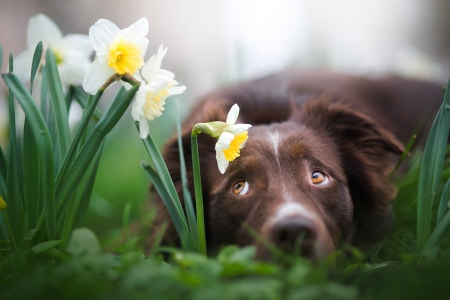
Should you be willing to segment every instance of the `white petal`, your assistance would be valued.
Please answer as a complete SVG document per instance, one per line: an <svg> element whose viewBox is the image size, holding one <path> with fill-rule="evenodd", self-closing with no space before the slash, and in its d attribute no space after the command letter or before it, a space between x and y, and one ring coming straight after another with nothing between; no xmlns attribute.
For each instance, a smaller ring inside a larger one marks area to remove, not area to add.
<svg viewBox="0 0 450 300"><path fill-rule="evenodd" d="M141 18L136 22L128 27L120 31L115 38L120 39L125 39L134 43L138 44L141 48L143 52L142 55L144 56L146 52L149 42L146 36L148 32L148 20L145 18Z"/></svg>
<svg viewBox="0 0 450 300"><path fill-rule="evenodd" d="M123 38L130 41L136 42L143 37L144 37L148 34L148 30L149 26L148 21L146 18L141 18L133 24L129 26L129 27L122 30L120 32L117 37L118 38Z"/></svg>
<svg viewBox="0 0 450 300"><path fill-rule="evenodd" d="M132 109L131 113L133 118L135 121L139 121L144 115L143 111L142 113L142 108L145 103L146 93L145 85L141 84L135 96L135 99L132 105Z"/></svg>
<svg viewBox="0 0 450 300"><path fill-rule="evenodd" d="M226 122L228 124L234 125L236 123L239 113L239 106L236 104L234 104L231 108L228 114Z"/></svg>
<svg viewBox="0 0 450 300"><path fill-rule="evenodd" d="M65 55L78 55L83 56L87 58L91 56L93 52L93 48L89 38L89 36L80 34L70 34L63 37L60 43L57 48L53 48L61 52Z"/></svg>
<svg viewBox="0 0 450 300"><path fill-rule="evenodd" d="M71 57L63 57L63 63L58 65L58 69L63 85L74 85L78 86L82 84L85 76L91 64L90 60L77 56L73 56Z"/></svg>
<svg viewBox="0 0 450 300"><path fill-rule="evenodd" d="M107 45L109 46L112 42L117 33L119 33L120 30L116 25L110 21L105 19L99 19L95 24L90 27L89 32L89 37L93 47L95 51L99 51L102 49L102 45Z"/></svg>
<svg viewBox="0 0 450 300"><path fill-rule="evenodd" d="M147 120L144 118L142 118L139 123L140 127L139 132L140 130L140 135L141 139L146 139L149 133L149 126Z"/></svg>
<svg viewBox="0 0 450 300"><path fill-rule="evenodd" d="M232 125L232 130L234 134L238 134L242 133L246 131L248 131L249 128L253 126L249 124L237 124L233 126Z"/></svg>
<svg viewBox="0 0 450 300"><path fill-rule="evenodd" d="M62 33L56 24L49 18L43 14L39 14L29 19L27 33L27 48L33 49L33 52L39 41L42 41L44 46L50 47L54 47L59 43L62 38Z"/></svg>
<svg viewBox="0 0 450 300"><path fill-rule="evenodd" d="M219 172L220 170L221 174L224 174L229 164L228 160L226 159L224 154L223 151L216 151L216 159L218 164Z"/></svg>
<svg viewBox="0 0 450 300"><path fill-rule="evenodd" d="M175 74L173 72L163 69L159 69L157 73L158 76L162 76L173 79L175 78Z"/></svg>
<svg viewBox="0 0 450 300"><path fill-rule="evenodd" d="M96 94L99 88L105 83L107 79L115 73L114 69L111 68L98 60L94 60L94 61L89 68L84 78L83 83L83 88L87 93L92 94Z"/></svg>
<svg viewBox="0 0 450 300"><path fill-rule="evenodd" d="M161 45L158 50L157 54L152 56L147 62L144 66L141 71L141 73L144 79L148 82L152 81L154 76L156 76L156 74L160 69L161 64L164 57L167 51L167 48L163 49L163 45Z"/></svg>
<svg viewBox="0 0 450 300"><path fill-rule="evenodd" d="M229 148L230 146L231 141L234 139L235 135L229 132L223 132L220 136L215 146L215 150L217 151L221 150L225 150Z"/></svg>
<svg viewBox="0 0 450 300"><path fill-rule="evenodd" d="M18 55L18 56L14 58L13 65L13 71L16 76L23 82L29 82L30 80L31 67L32 63L32 58L33 54L30 50L26 50ZM7 66L4 72L8 72L9 66Z"/></svg>
<svg viewBox="0 0 450 300"><path fill-rule="evenodd" d="M181 94L186 91L186 86L174 86L170 88L169 87L168 93L172 95Z"/></svg>

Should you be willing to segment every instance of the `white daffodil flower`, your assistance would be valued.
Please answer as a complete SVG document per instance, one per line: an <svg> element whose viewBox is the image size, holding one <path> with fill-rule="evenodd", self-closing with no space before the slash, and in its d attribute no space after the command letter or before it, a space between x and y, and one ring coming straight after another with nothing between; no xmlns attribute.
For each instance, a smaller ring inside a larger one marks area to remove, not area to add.
<svg viewBox="0 0 450 300"><path fill-rule="evenodd" d="M72 85L81 85L85 74L88 69L91 62L90 57L93 51L88 35L76 34L71 34L64 36L56 24L44 14L39 14L29 19L27 33L27 49L18 55L14 60L14 73L24 82L30 81L30 72L35 49L38 43L42 40L44 53L47 48L51 48L55 56L62 84L65 86ZM45 64L45 60L41 62Z"/></svg>
<svg viewBox="0 0 450 300"><path fill-rule="evenodd" d="M102 85L106 82L108 78L115 74L123 75L127 73L134 77L140 68L144 65L144 58L149 42L146 36L148 32L148 19L142 18L127 28L120 30L115 24L108 20L104 19L99 20L89 29L89 37L93 47L96 52L96 58L88 70L84 78L83 87L86 92L94 95Z"/></svg>
<svg viewBox="0 0 450 300"><path fill-rule="evenodd" d="M162 60L168 50L161 45L158 50L157 54L152 56L142 68L141 73L143 80L135 97L135 100L132 105L132 116L134 120L139 121L140 127L140 136L143 140L148 136L149 130L149 126L147 120L152 120L161 115L164 109L165 101L169 96L182 93L186 90L186 86L178 86L178 82L174 80L175 75L171 72L160 68Z"/></svg>
<svg viewBox="0 0 450 300"><path fill-rule="evenodd" d="M230 162L240 156L240 151L245 145L248 138L248 129L253 126L249 124L235 124L239 114L239 108L237 104L233 105L228 114L226 122L214 122L197 124L196 128L214 137L218 136L218 140L215 146L217 163L218 163L219 171L224 174Z"/></svg>

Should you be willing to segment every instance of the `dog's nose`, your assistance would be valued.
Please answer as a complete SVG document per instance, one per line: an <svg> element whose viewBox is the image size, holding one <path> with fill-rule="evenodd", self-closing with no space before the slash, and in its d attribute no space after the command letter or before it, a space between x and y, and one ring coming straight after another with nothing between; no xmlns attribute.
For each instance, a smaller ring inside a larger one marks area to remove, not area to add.
<svg viewBox="0 0 450 300"><path fill-rule="evenodd" d="M317 235L313 222L307 218L301 217L291 217L280 221L274 225L271 231L271 239L274 244L282 250L294 254L298 254L313 259L315 258L315 242Z"/></svg>

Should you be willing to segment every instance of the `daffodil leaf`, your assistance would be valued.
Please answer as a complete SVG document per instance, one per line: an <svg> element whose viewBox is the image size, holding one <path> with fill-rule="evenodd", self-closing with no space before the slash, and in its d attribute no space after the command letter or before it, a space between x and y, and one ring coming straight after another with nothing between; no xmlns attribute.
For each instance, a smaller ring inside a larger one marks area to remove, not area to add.
<svg viewBox="0 0 450 300"><path fill-rule="evenodd" d="M444 94L444 100L430 130L424 151L422 159L418 186L417 221L417 250L421 251L430 236L431 232L432 206L438 188L440 177L442 172L446 149L450 123L450 97L449 93L450 79Z"/></svg>
<svg viewBox="0 0 450 300"><path fill-rule="evenodd" d="M83 146L67 172L66 176L61 177L56 189L56 199L58 215L57 225L61 224L66 209L68 204L68 199L76 190L80 182L103 141L106 136L117 123L125 112L133 98L139 87L139 85L135 85L121 97L116 97L112 102L106 112L104 113L86 142Z"/></svg>
<svg viewBox="0 0 450 300"><path fill-rule="evenodd" d="M35 179L39 177L39 161L40 159L36 143L29 120L29 116L25 120L23 138L23 187L25 211L27 212L28 225L33 227L37 225L37 221L42 210L42 200L40 192L40 181Z"/></svg>
<svg viewBox="0 0 450 300"><path fill-rule="evenodd" d="M440 222L443 218L446 212L450 197L450 180L449 178L446 184L442 193L439 205L437 220L437 224L441 223Z"/></svg>
<svg viewBox="0 0 450 300"><path fill-rule="evenodd" d="M448 232L450 228L450 211L446 213L446 214L438 224L428 240L427 241L421 252L422 256L427 250L437 246L442 239Z"/></svg>
<svg viewBox="0 0 450 300"><path fill-rule="evenodd" d="M6 158L0 145L0 195L3 199L7 199L6 191L7 185L7 163ZM4 214L0 212L0 239L6 239L8 235L8 231L4 218Z"/></svg>
<svg viewBox="0 0 450 300"><path fill-rule="evenodd" d="M24 222L24 211L20 191L18 169L18 156L16 134L16 125L14 101L14 95L10 86L10 89L8 95L9 121L9 135L10 139L9 142L7 180L7 198L5 199L8 205L6 212L10 221L13 236L13 239L17 241L23 234ZM13 63L12 54L10 54L9 67L9 71L13 73ZM3 74L7 76L12 74Z"/></svg>
<svg viewBox="0 0 450 300"><path fill-rule="evenodd" d="M36 74L38 70L40 63L42 55L43 47L42 41L37 44L33 57L31 69L30 86L30 94L32 94L33 86Z"/></svg>
<svg viewBox="0 0 450 300"><path fill-rule="evenodd" d="M96 156L92 170L85 186L77 209L74 223L75 227L80 227L84 225L84 221L88 210L89 204L91 198L95 180L100 160L104 144L103 142L99 151Z"/></svg>
<svg viewBox="0 0 450 300"><path fill-rule="evenodd" d="M144 160L141 164L142 168L149 174L151 181L161 198L164 203L167 210L176 229L181 241L183 248L187 250L193 250L197 248L194 243L190 233L185 219L183 220L184 216L182 210L181 212L166 189L160 177L155 170L153 170ZM190 239L192 244L188 244Z"/></svg>
<svg viewBox="0 0 450 300"><path fill-rule="evenodd" d="M60 160L62 161L67 152L69 148L70 142L69 140L70 134L68 122L68 112L66 104L64 95L62 90L62 86L57 67L56 60L53 53L52 49L47 49L46 56L46 64L45 69L47 77L50 96L56 128L59 153Z"/></svg>
<svg viewBox="0 0 450 300"><path fill-rule="evenodd" d="M45 66L42 66L41 84L41 88L40 95L41 96L40 107L41 113L45 120L48 127L49 127L49 123L48 116L49 115L48 110L48 82L45 70Z"/></svg>
<svg viewBox="0 0 450 300"><path fill-rule="evenodd" d="M7 178L7 174L8 166L6 158L2 149L0 145L0 196L2 196L4 200L5 199L7 198L6 194Z"/></svg>
<svg viewBox="0 0 450 300"><path fill-rule="evenodd" d="M47 228L48 238L52 239L56 234L55 217L54 171L53 150L49 133L44 120L34 100L18 78L13 74L3 74L2 76L5 82L18 101L24 111L34 135L39 155L39 163L41 191L43 199L45 216ZM43 218L39 220L42 222Z"/></svg>
<svg viewBox="0 0 450 300"><path fill-rule="evenodd" d="M88 107L88 103L87 98L85 93L81 91L81 89L77 87L71 87L73 88L73 92L76 100L85 111ZM101 118L102 112L97 108L95 108L95 110L92 116L92 118L96 123ZM125 92L125 88L121 88L118 93L116 97L122 97L124 92Z"/></svg>
<svg viewBox="0 0 450 300"><path fill-rule="evenodd" d="M73 94L73 90L72 86L70 86L67 92L65 97L65 101L67 109L68 114L69 113L72 100Z"/></svg>

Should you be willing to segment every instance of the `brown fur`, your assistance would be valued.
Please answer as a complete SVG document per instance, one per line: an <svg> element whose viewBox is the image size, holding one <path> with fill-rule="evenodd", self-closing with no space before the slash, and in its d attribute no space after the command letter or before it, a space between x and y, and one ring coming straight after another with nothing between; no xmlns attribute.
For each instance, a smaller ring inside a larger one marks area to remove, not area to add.
<svg viewBox="0 0 450 300"><path fill-rule="evenodd" d="M193 126L198 122L224 121L231 106L237 102L241 112L237 123L252 124L247 143L239 158L232 162L223 176L218 170L214 147L216 140L203 134L199 135L199 146L208 248L212 251L225 244L247 245L256 243L254 239L242 225L246 224L270 241L279 222L271 221L275 211L288 201L296 202L314 214L315 218L306 218L314 241L325 255L333 251L341 239L359 246L369 245L377 241L385 234L391 223L391 202L397 191L388 179L398 156L403 150L403 146L396 136L405 142L423 113L428 110L434 116L441 100L441 86L393 77L372 80L329 73L283 73L233 87L224 89L207 96L196 105L184 123L182 138L188 173L189 187L193 196L193 183L191 167L190 134ZM167 165L181 198L181 181L177 141L174 136L166 145L164 155ZM307 180L313 170L320 170L332 179L326 187L318 187L310 184ZM248 195L238 197L231 193L231 186L238 180L248 180L251 189ZM156 194L154 203L159 209L157 224L168 221L170 217ZM169 226L165 236L166 242L177 241L177 235L173 226ZM275 134L279 140L279 147L276 154L270 139ZM421 133L428 128L433 118L424 120L424 129L416 131ZM259 254L263 257L267 256L267 251L259 244ZM321 254L304 251L304 255L314 258ZM294 214L289 220L300 217Z"/></svg>

